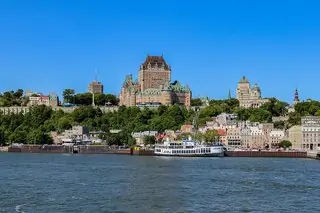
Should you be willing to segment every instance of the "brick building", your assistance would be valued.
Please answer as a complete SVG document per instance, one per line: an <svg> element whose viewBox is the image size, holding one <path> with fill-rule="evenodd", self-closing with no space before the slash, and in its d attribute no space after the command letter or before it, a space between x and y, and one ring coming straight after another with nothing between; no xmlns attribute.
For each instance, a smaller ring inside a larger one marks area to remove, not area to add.
<svg viewBox="0 0 320 213"><path fill-rule="evenodd" d="M183 86L177 81L171 82L171 69L162 56L147 56L145 62L140 66L139 75L139 80L134 81L131 74L126 76L125 81L121 89L120 98L120 105L133 106L153 103L157 103L157 105L168 105L177 104L184 105L189 108L191 99L191 91L188 86Z"/></svg>
<svg viewBox="0 0 320 213"><path fill-rule="evenodd" d="M91 82L88 86L88 92L91 93L98 94L102 94L104 89L104 87L102 83L97 81L95 81Z"/></svg>

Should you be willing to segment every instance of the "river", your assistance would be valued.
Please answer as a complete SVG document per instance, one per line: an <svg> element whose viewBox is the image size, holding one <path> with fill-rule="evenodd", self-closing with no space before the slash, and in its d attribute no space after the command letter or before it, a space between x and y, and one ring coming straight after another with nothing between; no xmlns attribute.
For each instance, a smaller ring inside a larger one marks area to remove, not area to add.
<svg viewBox="0 0 320 213"><path fill-rule="evenodd" d="M202 213L223 212L320 212L320 161L305 159L257 158L192 158L148 157L113 155L77 155L43 154L0 153L0 213L18 213L81 213L124 212L137 213L171 213L194 212Z"/></svg>

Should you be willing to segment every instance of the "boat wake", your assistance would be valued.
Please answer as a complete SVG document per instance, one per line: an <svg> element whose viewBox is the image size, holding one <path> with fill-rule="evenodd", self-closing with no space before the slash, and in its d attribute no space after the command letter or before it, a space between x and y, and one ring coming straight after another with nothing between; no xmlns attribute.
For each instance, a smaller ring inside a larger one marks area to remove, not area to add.
<svg viewBox="0 0 320 213"><path fill-rule="evenodd" d="M18 205L15 207L15 211L18 213L25 213L21 208L27 204L21 204L23 205Z"/></svg>

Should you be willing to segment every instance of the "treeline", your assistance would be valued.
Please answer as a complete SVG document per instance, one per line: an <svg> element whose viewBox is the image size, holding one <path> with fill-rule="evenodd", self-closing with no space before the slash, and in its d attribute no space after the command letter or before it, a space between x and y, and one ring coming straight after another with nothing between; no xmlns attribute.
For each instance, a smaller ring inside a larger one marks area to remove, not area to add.
<svg viewBox="0 0 320 213"><path fill-rule="evenodd" d="M0 107L21 106L26 106L28 102L29 101L27 97L24 96L24 91L21 89L19 89L15 91L7 91L2 94L0 94Z"/></svg>
<svg viewBox="0 0 320 213"><path fill-rule="evenodd" d="M39 144L48 144L52 143L52 139L49 134L52 131L62 132L67 129L71 129L73 125L79 125L88 126L91 132L100 130L107 133L100 136L103 139L110 145L132 145L134 141L131 135L132 132L136 132L152 130L163 132L167 129L179 130L182 124L192 122L193 115L194 111L189 111L182 107L175 105L170 107L162 106L156 110L142 109L135 107L119 107L118 112L113 112L103 113L98 107L87 106L79 107L71 113L65 113L61 110L57 111L53 111L50 107L42 106L36 106L31 108L29 112L25 114L14 114L6 115L0 114L0 144L20 143ZM109 129L118 129L122 131L117 134L111 134Z"/></svg>
<svg viewBox="0 0 320 213"><path fill-rule="evenodd" d="M296 104L294 108L296 110L293 112L289 113L289 119L288 123L291 125L299 125L301 122L301 117L304 116L320 116L320 102L318 101L308 99L307 101Z"/></svg>
<svg viewBox="0 0 320 213"><path fill-rule="evenodd" d="M86 106L92 105L93 99L93 95L90 93L76 93L74 89L66 89L63 91L63 95L64 103ZM94 97L94 101L95 105L100 106L113 106L118 105L119 101L119 100L115 95L109 94L95 94Z"/></svg>
<svg viewBox="0 0 320 213"><path fill-rule="evenodd" d="M179 130L183 124L192 124L195 118L197 124L201 125L222 113L233 113L237 114L239 120L248 120L256 122L271 122L273 116L289 116L288 122L278 122L275 124L277 128L289 128L290 126L300 124L302 116L313 115L320 115L320 102L311 100L299 103L295 105L295 112L288 112L288 104L271 97L269 102L257 109L247 109L239 108L239 103L236 99L220 100L211 100L209 106L203 108L199 111L189 110L183 107L177 105L169 106L161 106L157 109L153 110L148 108L142 109L135 107L128 107L120 106L117 112L113 112L103 113L99 108L90 106L79 107L71 113L65 113L62 111L53 111L50 107L40 106L32 107L30 111L24 115L18 114L4 115L0 113L0 144L23 143L47 144L52 143L52 139L49 134L52 131L56 131L61 132L72 127L74 125L81 125L88 126L91 131L101 130L107 133L100 136L103 139L110 145L114 144L119 145L123 144L130 145L134 144L134 140L131 135L132 132L137 132L151 130L163 132L167 129L175 130ZM10 94L6 94L6 97L12 97L21 98L21 95L14 92ZM111 134L109 129L118 129L122 131L118 134ZM207 140L217 133L211 132L207 136L201 135Z"/></svg>
<svg viewBox="0 0 320 213"><path fill-rule="evenodd" d="M199 124L205 124L206 121L212 120L212 117L216 116L222 113L232 113L237 115L239 120L245 121L248 120L252 122L272 122L272 117L279 116L284 116L288 114L288 107L289 105L285 102L280 101L274 98L270 98L270 101L266 103L259 108L251 108L247 109L239 107L239 102L237 99L217 100L210 100L210 105L204 108L200 111L199 118Z"/></svg>
<svg viewBox="0 0 320 213"><path fill-rule="evenodd" d="M3 93L0 93L0 107L23 106L27 106L27 105L29 101L29 97L25 96L24 91L25 90L19 89L15 91L7 91ZM87 106L92 105L93 98L91 93L76 93L74 89L66 89L63 91L63 95L64 103L73 104L83 106ZM95 105L100 106L114 106L118 105L119 101L119 100L115 95L111 94L95 94L94 101ZM33 94L30 96L40 96L37 94Z"/></svg>

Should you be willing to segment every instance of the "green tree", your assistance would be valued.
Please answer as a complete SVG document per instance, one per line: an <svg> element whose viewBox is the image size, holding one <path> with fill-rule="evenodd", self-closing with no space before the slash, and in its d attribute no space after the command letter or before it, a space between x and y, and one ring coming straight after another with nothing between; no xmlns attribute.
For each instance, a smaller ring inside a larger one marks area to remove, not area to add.
<svg viewBox="0 0 320 213"><path fill-rule="evenodd" d="M285 121L278 121L274 122L274 128L279 129L284 129L286 124L285 125Z"/></svg>
<svg viewBox="0 0 320 213"><path fill-rule="evenodd" d="M285 140L281 141L278 145L279 147L286 148L292 147L292 143L291 142L287 140Z"/></svg>
<svg viewBox="0 0 320 213"><path fill-rule="evenodd" d="M75 90L73 89L65 89L63 92L63 98L65 103L74 103L75 101Z"/></svg>
<svg viewBox="0 0 320 213"><path fill-rule="evenodd" d="M27 132L23 130L17 130L10 134L9 139L10 142L13 143L27 143Z"/></svg>
<svg viewBox="0 0 320 213"><path fill-rule="evenodd" d="M143 140L145 145L154 145L156 142L156 137L155 136L151 136L145 135L147 136L144 136Z"/></svg>
<svg viewBox="0 0 320 213"><path fill-rule="evenodd" d="M204 136L203 134L205 140L207 143L214 142L215 138L219 135L218 134L216 130L207 130L204 134Z"/></svg>
<svg viewBox="0 0 320 213"><path fill-rule="evenodd" d="M6 145L4 135L4 133L1 129L0 132L0 146L2 146Z"/></svg>
<svg viewBox="0 0 320 213"><path fill-rule="evenodd" d="M25 141L29 144L41 144L43 139L42 133L41 130L37 129L33 129L35 130L31 130L27 135L27 141Z"/></svg>
<svg viewBox="0 0 320 213"><path fill-rule="evenodd" d="M182 133L178 135L177 138L179 140L184 140L188 139L190 139L188 138L193 136L192 133Z"/></svg>
<svg viewBox="0 0 320 213"><path fill-rule="evenodd" d="M196 99L191 99L191 106L202 106L202 100L199 98L194 98Z"/></svg>

